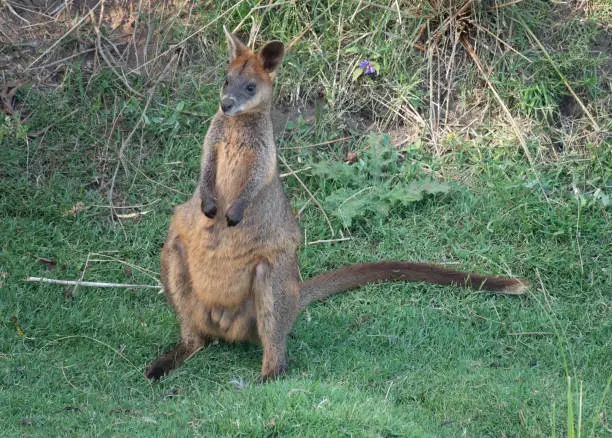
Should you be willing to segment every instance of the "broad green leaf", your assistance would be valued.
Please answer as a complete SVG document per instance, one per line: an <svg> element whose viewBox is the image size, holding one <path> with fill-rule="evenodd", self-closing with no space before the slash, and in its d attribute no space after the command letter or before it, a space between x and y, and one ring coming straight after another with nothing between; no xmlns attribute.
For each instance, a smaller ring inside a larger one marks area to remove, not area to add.
<svg viewBox="0 0 612 438"><path fill-rule="evenodd" d="M363 73L363 70L360 68L358 67L357 66L353 72L352 76L352 80L353 82L357 80Z"/></svg>

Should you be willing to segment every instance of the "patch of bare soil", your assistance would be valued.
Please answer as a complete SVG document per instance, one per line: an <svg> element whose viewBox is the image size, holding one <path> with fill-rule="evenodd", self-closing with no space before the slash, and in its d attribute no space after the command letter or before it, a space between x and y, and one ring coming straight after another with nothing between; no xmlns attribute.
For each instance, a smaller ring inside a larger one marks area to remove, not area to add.
<svg viewBox="0 0 612 438"><path fill-rule="evenodd" d="M280 104L274 107L271 114L273 125L274 136L277 137L283 134L283 133L287 128L288 121L294 124L297 124L300 117L303 119L306 125L310 125L315 123L317 111L317 102L307 102L301 106L291 106Z"/></svg>
<svg viewBox="0 0 612 438"><path fill-rule="evenodd" d="M54 87L62 82L63 74L70 64L78 63L83 73L91 73L102 65L114 70L129 69L130 74L153 76L163 70L176 53L158 54L159 48L166 33L155 29L171 17L178 20L190 11L188 1L82 0L1 0L0 5L0 86L15 86L30 84L40 87Z"/></svg>

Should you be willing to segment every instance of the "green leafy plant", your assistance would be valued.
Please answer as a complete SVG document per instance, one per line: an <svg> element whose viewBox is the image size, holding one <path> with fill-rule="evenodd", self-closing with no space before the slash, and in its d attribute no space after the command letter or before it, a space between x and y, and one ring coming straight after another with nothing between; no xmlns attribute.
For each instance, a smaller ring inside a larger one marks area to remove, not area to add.
<svg viewBox="0 0 612 438"><path fill-rule="evenodd" d="M519 105L522 112L528 116L536 118L540 120L544 120L550 123L554 120L554 115L557 110L557 92L553 87L543 83L539 83L528 86L524 86L519 89L520 98Z"/></svg>
<svg viewBox="0 0 612 438"><path fill-rule="evenodd" d="M367 138L367 146L354 163L336 161L332 162L320 162L314 165L312 172L334 186L334 190L323 199L324 206L332 215L338 218L345 227L351 227L354 221L360 218L375 216L386 217L393 208L405 207L414 202L422 200L426 195L449 192L450 184L437 181L428 176L410 176L414 173L402 158L398 150L390 144L388 135L371 134Z"/></svg>

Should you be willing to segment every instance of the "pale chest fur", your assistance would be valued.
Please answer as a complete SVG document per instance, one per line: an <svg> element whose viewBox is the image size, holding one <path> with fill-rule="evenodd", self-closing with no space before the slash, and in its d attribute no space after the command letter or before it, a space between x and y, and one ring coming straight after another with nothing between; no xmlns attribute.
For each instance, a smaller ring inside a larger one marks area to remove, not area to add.
<svg viewBox="0 0 612 438"><path fill-rule="evenodd" d="M238 140L229 138L228 141L221 141L214 145L217 159L215 187L219 204L228 207L238 196L247 182L256 157L256 152L251 148Z"/></svg>

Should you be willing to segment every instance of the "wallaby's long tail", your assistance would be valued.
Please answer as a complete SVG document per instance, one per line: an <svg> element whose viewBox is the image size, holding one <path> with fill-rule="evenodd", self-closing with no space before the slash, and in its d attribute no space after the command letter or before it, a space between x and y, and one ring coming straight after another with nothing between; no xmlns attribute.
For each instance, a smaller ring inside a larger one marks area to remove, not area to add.
<svg viewBox="0 0 612 438"><path fill-rule="evenodd" d="M528 287L528 281L520 279L489 276L450 270L437 265L421 263L414 263L399 261L384 261L386 262L357 264L351 265L327 272L305 281L300 286L300 308L304 307L313 301L324 299L335 294L368 284L384 281L400 281L423 282L445 285L454 285L504 294L515 295L522 295Z"/></svg>

